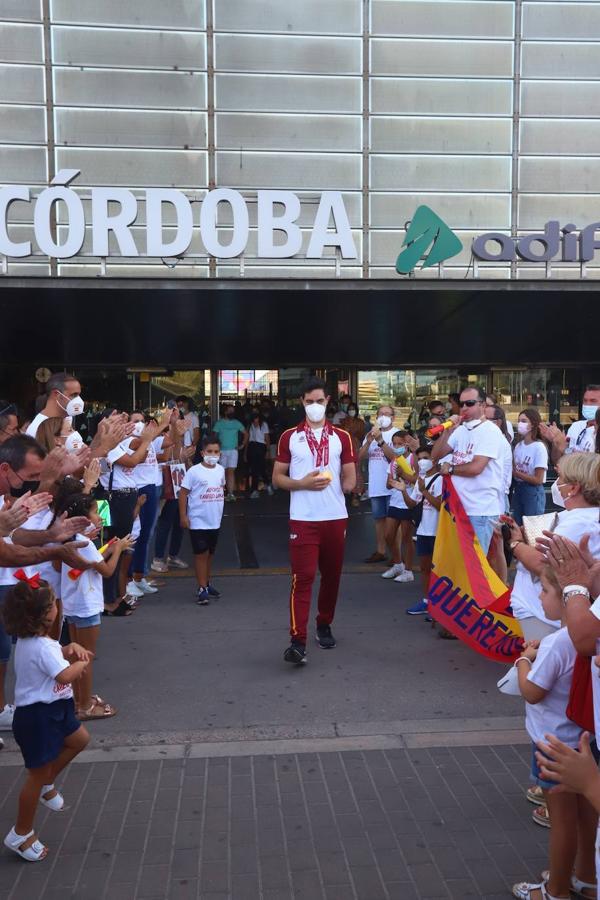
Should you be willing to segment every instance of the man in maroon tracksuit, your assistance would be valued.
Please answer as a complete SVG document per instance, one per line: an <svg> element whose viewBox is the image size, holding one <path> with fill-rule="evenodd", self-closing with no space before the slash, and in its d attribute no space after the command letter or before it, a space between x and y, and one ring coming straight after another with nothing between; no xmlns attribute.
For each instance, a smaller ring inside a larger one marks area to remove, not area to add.
<svg viewBox="0 0 600 900"><path fill-rule="evenodd" d="M279 441L273 476L274 486L290 491L290 554L292 573L290 605L290 623L291 644L283 656L288 663L301 664L306 663L306 640L313 582L318 566L321 577L318 604L316 639L321 648L330 649L336 646L330 627L334 617L343 561L347 516L344 494L352 491L356 480L355 456L349 434L326 421L326 410L329 398L326 393L326 385L321 379L311 378L304 385L301 395L307 418L297 426L284 432Z"/></svg>

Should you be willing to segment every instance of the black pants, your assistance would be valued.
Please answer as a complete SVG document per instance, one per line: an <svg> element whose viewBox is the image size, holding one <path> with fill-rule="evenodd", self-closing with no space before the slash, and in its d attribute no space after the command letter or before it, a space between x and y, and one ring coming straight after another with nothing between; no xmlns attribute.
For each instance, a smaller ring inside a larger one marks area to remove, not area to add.
<svg viewBox="0 0 600 900"><path fill-rule="evenodd" d="M249 488L250 492L257 490L259 481L266 482L266 445L258 442L249 442L247 449L247 457L249 469Z"/></svg>
<svg viewBox="0 0 600 900"><path fill-rule="evenodd" d="M131 532L134 518L134 511L137 501L137 490L113 490L110 495L109 503L111 518L110 537L123 537ZM117 600L120 560L113 574L103 582L105 603L110 604ZM108 499L108 491L104 496Z"/></svg>

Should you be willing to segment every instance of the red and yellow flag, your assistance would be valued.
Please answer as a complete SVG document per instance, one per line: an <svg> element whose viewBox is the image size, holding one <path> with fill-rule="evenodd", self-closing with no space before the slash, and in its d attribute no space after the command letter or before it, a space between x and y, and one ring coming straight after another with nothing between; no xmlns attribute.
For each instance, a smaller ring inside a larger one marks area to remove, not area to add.
<svg viewBox="0 0 600 900"><path fill-rule="evenodd" d="M428 611L437 622L476 651L493 660L504 663L512 662L519 655L523 637L521 629L510 608L510 590L495 573L488 562L450 477L445 476L442 503L434 550L432 571L428 595Z"/></svg>

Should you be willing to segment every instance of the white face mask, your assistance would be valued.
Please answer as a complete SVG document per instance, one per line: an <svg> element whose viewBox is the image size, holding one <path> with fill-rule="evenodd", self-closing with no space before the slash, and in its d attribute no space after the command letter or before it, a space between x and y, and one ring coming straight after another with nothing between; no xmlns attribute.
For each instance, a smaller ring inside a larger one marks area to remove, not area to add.
<svg viewBox="0 0 600 900"><path fill-rule="evenodd" d="M350 409L347 411L347 415L350 417L354 417L357 415L357 411L354 409Z"/></svg>
<svg viewBox="0 0 600 900"><path fill-rule="evenodd" d="M64 446L68 453L73 453L79 450L83 445L83 439L79 432L73 431L66 437Z"/></svg>
<svg viewBox="0 0 600 900"><path fill-rule="evenodd" d="M527 422L519 421L517 424L517 431L519 435L524 435L528 434L531 430L531 425Z"/></svg>
<svg viewBox="0 0 600 900"><path fill-rule="evenodd" d="M406 451L406 447L404 446L395 446L391 449L393 449L396 455L404 455Z"/></svg>
<svg viewBox="0 0 600 900"><path fill-rule="evenodd" d="M312 422L318 422L322 420L325 415L325 408L321 403L314 402L308 403L305 407L305 412L308 418Z"/></svg>
<svg viewBox="0 0 600 900"><path fill-rule="evenodd" d="M68 401L65 407L60 404L62 409L64 409L68 416L73 417L81 414L84 409L84 402L80 395L73 398L69 399L65 395L61 393L61 396Z"/></svg>
<svg viewBox="0 0 600 900"><path fill-rule="evenodd" d="M134 437L140 437L143 431L144 431L145 425L143 421L135 423L132 433Z"/></svg>
<svg viewBox="0 0 600 900"><path fill-rule="evenodd" d="M595 404L584 404L582 407L583 418L587 421L593 420L599 407Z"/></svg>
<svg viewBox="0 0 600 900"><path fill-rule="evenodd" d="M213 467L219 462L219 457L217 456L213 456L207 455L203 457L203 460L208 466Z"/></svg>
<svg viewBox="0 0 600 900"><path fill-rule="evenodd" d="M565 499L560 492L559 487L559 478L552 484L551 491L551 495L552 499L556 506L560 507L565 508Z"/></svg>
<svg viewBox="0 0 600 900"><path fill-rule="evenodd" d="M429 459L422 459L418 461L418 469L420 474L426 474L433 466L433 462Z"/></svg>
<svg viewBox="0 0 600 900"><path fill-rule="evenodd" d="M377 422L381 429L385 430L389 428L392 424L392 420L390 416L386 415L382 415L377 418Z"/></svg>

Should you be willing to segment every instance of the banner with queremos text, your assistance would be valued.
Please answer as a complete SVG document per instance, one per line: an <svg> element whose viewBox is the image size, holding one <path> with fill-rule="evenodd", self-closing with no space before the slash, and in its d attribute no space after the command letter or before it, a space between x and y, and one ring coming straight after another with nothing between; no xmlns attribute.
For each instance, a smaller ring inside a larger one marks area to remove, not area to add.
<svg viewBox="0 0 600 900"><path fill-rule="evenodd" d="M443 496L433 558L433 563L428 595L428 612L438 623L477 652L497 662L510 663L519 655L523 637L521 629L510 608L510 590L491 568L449 476L444 476Z"/></svg>

